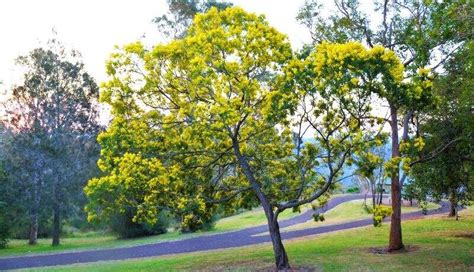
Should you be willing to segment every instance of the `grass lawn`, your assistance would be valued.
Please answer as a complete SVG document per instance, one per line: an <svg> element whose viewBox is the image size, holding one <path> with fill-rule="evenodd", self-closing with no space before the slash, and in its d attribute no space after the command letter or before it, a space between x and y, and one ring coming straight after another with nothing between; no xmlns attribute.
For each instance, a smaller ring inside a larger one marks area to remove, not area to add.
<svg viewBox="0 0 474 272"><path fill-rule="evenodd" d="M27 245L27 240L23 240L11 239L6 249L0 249L0 257L5 256L48 253L67 251L119 247L124 247L173 240L185 239L197 236L214 234L220 232L230 231L258 225L266 224L266 218L261 208L256 208L245 212L218 220L212 230L204 232L190 233L183 234L178 231L171 231L164 234L139 238L129 239L118 239L113 235L108 233L92 232L84 234L78 233L76 237L61 239L61 245L52 248L50 238L42 239L38 239L38 244L34 246ZM280 215L280 220L292 217L298 215L298 213L294 213L289 209Z"/></svg>
<svg viewBox="0 0 474 272"><path fill-rule="evenodd" d="M255 226L266 224L267 220L262 208L254 208L254 209L232 216L220 219L216 223L214 227L214 231L228 231L240 229ZM294 213L291 209L287 209L278 216L279 220L282 220L290 218L294 216L299 215L299 213ZM308 208L302 208L301 212L303 212Z"/></svg>
<svg viewBox="0 0 474 272"><path fill-rule="evenodd" d="M27 240L21 240L15 239L11 240L6 248L0 250L0 257L6 256L32 254L49 253L66 251L118 247L124 247L150 243L188 238L199 235L203 233L183 234L175 231L159 235L130 239L117 239L115 235L97 232L92 232L88 235L69 238L61 238L61 245L52 248L50 238L42 239L38 239L38 244L34 246L27 245Z"/></svg>
<svg viewBox="0 0 474 272"><path fill-rule="evenodd" d="M316 222L313 220L309 220L306 222L281 229L281 232L285 232L290 231L329 225L369 218L373 216L367 213L363 208L363 200L353 200L341 204L330 210L324 214L325 221L321 222ZM421 210L421 208L417 207L402 206L402 213L406 213ZM428 210L435 209L441 207L437 204L433 203L428 203Z"/></svg>
<svg viewBox="0 0 474 272"><path fill-rule="evenodd" d="M285 242L291 264L297 268L312 268L325 271L430 271L471 271L474 267L474 209L470 208L460 212L460 222L444 216L434 216L426 219L410 220L403 223L404 241L413 250L408 252L387 254L372 254L369 249L373 247L382 247L387 246L389 225L385 223L381 228L366 227L299 239ZM33 271L166 271L207 269L212 270L233 270L246 271L273 268L273 259L272 250L269 244L201 253L197 253L132 260L107 262L37 269Z"/></svg>

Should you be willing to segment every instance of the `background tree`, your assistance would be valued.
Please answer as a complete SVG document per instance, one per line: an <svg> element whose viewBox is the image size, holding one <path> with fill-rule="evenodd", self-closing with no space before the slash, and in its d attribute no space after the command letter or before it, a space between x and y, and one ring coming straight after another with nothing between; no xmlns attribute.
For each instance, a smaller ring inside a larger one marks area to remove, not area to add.
<svg viewBox="0 0 474 272"><path fill-rule="evenodd" d="M53 39L48 42L48 48L36 48L28 54L17 59L18 64L26 68L23 84L14 88L12 96L5 104L7 118L3 123L9 130L9 137L5 151L8 174L18 188L23 188L27 194L26 202L30 216L30 231L29 244L35 244L37 239L39 214L43 204L52 209L53 219L52 229L53 245L58 245L61 228L61 217L68 209L71 198L80 195L81 189L88 177L93 172L95 157L97 153L95 138L99 128L98 124L96 100L98 96L98 88L91 76L86 72L77 52L67 52L61 44Z"/></svg>
<svg viewBox="0 0 474 272"><path fill-rule="evenodd" d="M321 12L323 5L318 1L313 0L305 2L298 15L297 19L310 30L314 43L325 41L341 42L350 41L360 41L371 47L381 45L395 52L402 61L405 68L405 77L411 78L417 75L417 68L429 65L435 69L442 66L444 62L456 52L460 45L473 36L472 27L472 5L467 1L393 1L385 0L375 2L373 14L378 14L379 23L370 20L376 16L365 14L357 0L338 0L334 1L337 13L327 18L323 17ZM389 108L389 118L385 118L391 129L392 159L387 165L393 169L399 169L400 163L400 141L407 142L413 133L413 128L410 124L423 105L407 105L399 94L394 93L390 97L386 96L382 99L383 105ZM393 210L390 233L389 250L395 250L403 248L401 225L401 193L404 177L400 177L399 173L392 171L391 179L392 193L392 206ZM402 136L397 134L402 129Z"/></svg>
<svg viewBox="0 0 474 272"><path fill-rule="evenodd" d="M233 5L232 3L224 1L208 0L167 0L169 9L168 12L160 16L154 18L153 21L157 26L159 30L166 38L175 39L183 38L186 34L196 14L200 13L204 13L208 11L213 7L222 10Z"/></svg>
<svg viewBox="0 0 474 272"><path fill-rule="evenodd" d="M439 200L446 196L451 202L450 216L455 216L459 204L468 204L473 198L474 138L474 120L472 111L474 98L473 88L474 64L474 44L470 42L464 45L462 49L445 66L446 72L436 78L434 88L440 99L438 105L420 119L421 129L426 137L426 143L425 152L438 153L436 157L425 156L427 162L414 166L414 181L413 186L425 193L420 197L430 196ZM451 144L443 149L443 143L448 140Z"/></svg>
<svg viewBox="0 0 474 272"><path fill-rule="evenodd" d="M372 203L372 209L375 209L376 205L380 205L382 204L385 182L387 178L384 172L384 161L386 161L390 155L390 151L385 138L384 140L386 141L380 142L380 146L373 148L364 152L360 152L358 157L356 161L357 171L358 178L363 182L367 184L367 193L371 193Z"/></svg>

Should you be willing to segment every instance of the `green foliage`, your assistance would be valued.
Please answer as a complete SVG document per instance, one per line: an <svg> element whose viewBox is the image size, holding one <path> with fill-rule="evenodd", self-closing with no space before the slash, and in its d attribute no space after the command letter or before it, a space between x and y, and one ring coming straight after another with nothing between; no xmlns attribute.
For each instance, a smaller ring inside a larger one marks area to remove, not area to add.
<svg viewBox="0 0 474 272"><path fill-rule="evenodd" d="M0 249L4 248L7 246L10 236L11 223L11 219L9 215L7 214L6 209L6 203L2 202L0 202ZM0 180L2 177L2 170L0 167Z"/></svg>
<svg viewBox="0 0 474 272"><path fill-rule="evenodd" d="M133 219L134 213L130 210L129 210L122 214L120 213L115 214L112 218L110 226L112 231L117 234L121 238L132 238L144 236L154 235L166 233L169 222L169 220L166 216L162 215L153 223L146 223L148 222L140 223L134 222Z"/></svg>
<svg viewBox="0 0 474 272"><path fill-rule="evenodd" d="M107 66L110 80L103 85L102 101L111 104L114 117L111 126L97 138L102 148L99 165L105 176L90 181L85 191L90 201L86 207L90 220L107 220L112 211L121 211L129 207L136 208L135 222L153 222L162 209L168 209L179 218L183 232L207 226L218 203L223 202L226 211L255 206L256 198L246 190L249 185L238 165L231 148L230 128L239 128L238 136L242 152L252 159L252 168L259 169L258 178L265 191L278 194L283 183L274 180L287 181L283 161L275 160L291 153L291 140L287 134L281 134L274 127L289 106L291 95L269 87L275 85L275 75L292 55L291 48L285 37L269 26L263 17L247 13L239 8L231 8L221 12L215 9L196 17L185 38L148 50L138 43L129 45L113 55ZM146 77L134 73L133 65L138 65L144 69ZM242 190L238 197L231 197L235 192Z"/></svg>
<svg viewBox="0 0 474 272"><path fill-rule="evenodd" d="M358 193L360 192L360 188L358 187L351 187L347 189L346 192L349 193Z"/></svg>
<svg viewBox="0 0 474 272"><path fill-rule="evenodd" d="M73 50L66 50L58 40L51 39L45 47L34 49L26 55L18 57L17 64L24 68L23 82L14 88L10 97L3 103L5 116L0 122L6 128L2 133L2 157L8 181L6 188L2 188L8 201L8 208L14 216L15 226L12 230L12 235L23 236L27 233L31 233L31 243L35 242L37 234L51 235L51 224L53 234L59 235L62 220L50 220L52 213L58 218L66 219L81 205L84 198L81 192L85 182L97 170L95 163L98 153L95 137L99 129L97 101L99 89L93 78L86 72L79 53Z"/></svg>
<svg viewBox="0 0 474 272"><path fill-rule="evenodd" d="M314 222L324 222L325 220L324 214L316 213L315 213L312 215Z"/></svg>
<svg viewBox="0 0 474 272"><path fill-rule="evenodd" d="M187 33L188 29L197 13L204 13L208 11L213 7L219 10L223 10L233 5L232 3L223 1L207 0L167 0L169 9L167 13L153 19L153 21L157 26L161 33L165 35L166 37L175 39L184 37Z"/></svg>
<svg viewBox="0 0 474 272"><path fill-rule="evenodd" d="M474 45L471 41L464 44L457 54L446 65L446 73L438 76L434 85L434 89L439 98L436 107L432 107L421 124L421 128L426 134L423 140L425 148L422 158L430 158L424 162L414 166L413 171L414 185L421 193L420 200L424 199L427 195L439 200L443 198L449 198L453 205L462 204L469 205L469 201L474 199L473 181L474 167L473 159L474 141L474 128L473 107L474 95L472 91L474 86Z"/></svg>
<svg viewBox="0 0 474 272"><path fill-rule="evenodd" d="M374 209L373 209L370 207L367 208L369 212L369 213L373 214L373 221L374 227L378 227L382 226L382 223L384 219L392 214L392 208L388 206L384 205L376 205Z"/></svg>
<svg viewBox="0 0 474 272"><path fill-rule="evenodd" d="M425 216L427 214L428 210L428 202L425 200L424 200L419 203L421 204L419 204L422 210L422 212Z"/></svg>

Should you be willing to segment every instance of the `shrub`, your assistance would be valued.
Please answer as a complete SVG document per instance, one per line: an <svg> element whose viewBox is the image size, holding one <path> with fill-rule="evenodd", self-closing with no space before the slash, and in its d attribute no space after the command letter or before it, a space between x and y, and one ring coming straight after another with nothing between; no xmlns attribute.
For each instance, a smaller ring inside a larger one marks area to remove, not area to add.
<svg viewBox="0 0 474 272"><path fill-rule="evenodd" d="M349 188L348 188L346 192L349 193L360 193L360 188L358 187L351 187Z"/></svg>
<svg viewBox="0 0 474 272"><path fill-rule="evenodd" d="M132 211L127 211L123 214L119 214L115 215L111 222L110 226L112 231L117 234L121 238L130 238L161 234L166 233L168 225L168 221L166 220L165 216L160 214L156 224L152 225L145 222L141 223L135 222L132 221L133 215Z"/></svg>
<svg viewBox="0 0 474 272"><path fill-rule="evenodd" d="M425 215L427 215L428 211L428 202L425 200L422 201L421 200L419 205L422 210L422 213Z"/></svg>
<svg viewBox="0 0 474 272"><path fill-rule="evenodd" d="M313 213L313 218L315 222L321 221L320 222L326 221L325 220L324 214L315 213L314 215Z"/></svg>
<svg viewBox="0 0 474 272"><path fill-rule="evenodd" d="M10 230L7 220L3 220L3 219L4 218L0 219L0 248L5 248L7 245L9 240L8 240L10 232Z"/></svg>
<svg viewBox="0 0 474 272"><path fill-rule="evenodd" d="M10 235L10 220L8 220L6 212L6 208L4 207L4 203L0 202L0 248L5 248L7 245L9 240L8 239Z"/></svg>
<svg viewBox="0 0 474 272"><path fill-rule="evenodd" d="M375 227L379 227L381 226L384 219L385 218L393 213L391 207L383 205L378 205L374 208L376 209L371 209L371 213L373 214L373 223Z"/></svg>

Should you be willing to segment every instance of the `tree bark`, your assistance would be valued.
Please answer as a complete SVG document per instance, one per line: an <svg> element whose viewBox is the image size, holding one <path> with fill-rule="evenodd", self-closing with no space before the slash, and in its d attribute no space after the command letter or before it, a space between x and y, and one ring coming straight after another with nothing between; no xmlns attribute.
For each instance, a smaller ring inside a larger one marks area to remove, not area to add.
<svg viewBox="0 0 474 272"><path fill-rule="evenodd" d="M60 243L61 223L60 225L60 202L59 181L57 176L56 178L53 190L54 195L53 212L53 219L52 240L52 246L58 246Z"/></svg>
<svg viewBox="0 0 474 272"><path fill-rule="evenodd" d="M275 262L277 270L286 270L290 269L288 257L283 245L281 238L278 221L278 214L275 214L272 207L260 187L246 158L241 154L239 144L237 138L232 138L234 153L238 160L239 165L242 169L244 174L250 183L265 213L267 220L270 235L272 242L274 252Z"/></svg>
<svg viewBox="0 0 474 272"><path fill-rule="evenodd" d="M454 191L451 191L450 196L450 211L449 216L452 217L456 216L456 208L457 204L456 202L455 195Z"/></svg>
<svg viewBox="0 0 474 272"><path fill-rule="evenodd" d="M273 219L271 215L266 217L268 221L272 221L269 225L269 229L270 235L272 242L275 258L275 263L278 270L285 270L290 269L290 267L288 257L286 251L282 242L281 237L280 230L277 218L277 216L273 215Z"/></svg>
<svg viewBox="0 0 474 272"><path fill-rule="evenodd" d="M29 239L28 244L31 245L36 245L37 243L38 231L39 224L38 226L38 213L40 198L39 193L40 190L39 185L40 187L40 182L38 178L37 177L34 181L33 188L33 200L32 207L30 207L30 224Z"/></svg>
<svg viewBox="0 0 474 272"><path fill-rule="evenodd" d="M388 251L393 251L405 248L402 241L401 214L401 189L399 177L399 171L395 172L397 173L392 173L391 182L391 188L392 210L390 232ZM399 145L398 128L398 111L395 106L391 105L390 107L391 117L391 124L392 158L400 157Z"/></svg>
<svg viewBox="0 0 474 272"><path fill-rule="evenodd" d="M376 203L376 194L375 181L373 181L372 183L371 181L371 186L372 202L372 208L375 209Z"/></svg>
<svg viewBox="0 0 474 272"><path fill-rule="evenodd" d="M53 210L53 221L52 240L52 246L58 246L60 243L60 212L58 207L55 207Z"/></svg>
<svg viewBox="0 0 474 272"><path fill-rule="evenodd" d="M30 225L29 240L28 244L31 245L35 245L37 244L38 230L38 215L37 211L33 211L33 212L30 216Z"/></svg>

